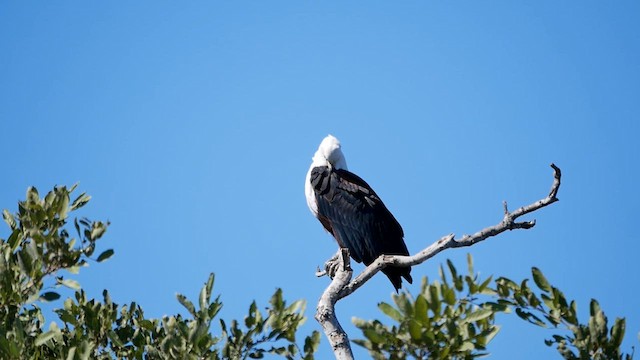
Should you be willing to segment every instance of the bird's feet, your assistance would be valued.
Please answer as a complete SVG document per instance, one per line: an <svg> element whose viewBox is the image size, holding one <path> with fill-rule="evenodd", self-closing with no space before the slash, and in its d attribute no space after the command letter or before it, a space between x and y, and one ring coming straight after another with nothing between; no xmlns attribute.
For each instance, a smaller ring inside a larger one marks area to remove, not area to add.
<svg viewBox="0 0 640 360"><path fill-rule="evenodd" d="M350 270L349 259L349 253L347 248L341 248L338 252L325 262L324 270L317 269L316 276L320 277L326 275L333 279L335 275L340 269L345 270Z"/></svg>

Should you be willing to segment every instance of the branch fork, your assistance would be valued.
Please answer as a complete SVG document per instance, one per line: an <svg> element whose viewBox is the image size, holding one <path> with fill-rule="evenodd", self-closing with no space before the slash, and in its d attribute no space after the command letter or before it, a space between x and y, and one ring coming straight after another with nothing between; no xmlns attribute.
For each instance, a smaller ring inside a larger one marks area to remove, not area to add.
<svg viewBox="0 0 640 360"><path fill-rule="evenodd" d="M351 279L353 271L350 266L350 261L348 249L342 249L324 265L327 267L333 267L336 271L332 275L328 269L324 271L332 277L332 281L322 295L318 303L315 318L321 325L325 334L331 345L334 353L337 359L352 360L353 356L348 337L337 319L335 312L335 303L340 299L338 295L341 289L345 287ZM335 258L340 266L329 265L329 263L335 261Z"/></svg>

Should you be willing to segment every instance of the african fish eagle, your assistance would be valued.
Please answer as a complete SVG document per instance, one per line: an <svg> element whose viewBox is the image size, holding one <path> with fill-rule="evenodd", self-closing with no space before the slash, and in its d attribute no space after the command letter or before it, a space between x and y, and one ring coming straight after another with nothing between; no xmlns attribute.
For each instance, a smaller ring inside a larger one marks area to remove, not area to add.
<svg viewBox="0 0 640 360"><path fill-rule="evenodd" d="M331 233L341 248L347 248L352 258L359 263L370 264L383 254L392 255L409 255L405 242L403 229L372 188L361 178L348 170L339 140L331 134L324 138L312 159L312 163L306 176L305 189L306 200L311 211L327 231ZM412 284L411 267L388 266L381 270L390 280L396 290L400 289L403 277Z"/></svg>

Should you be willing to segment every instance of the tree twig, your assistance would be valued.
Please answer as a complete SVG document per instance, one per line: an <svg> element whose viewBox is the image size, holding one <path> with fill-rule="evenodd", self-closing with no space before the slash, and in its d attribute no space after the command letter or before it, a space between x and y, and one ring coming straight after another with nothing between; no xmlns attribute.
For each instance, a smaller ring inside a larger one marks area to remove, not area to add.
<svg viewBox="0 0 640 360"><path fill-rule="evenodd" d="M338 298L340 299L352 293L361 286L380 270L389 265L404 266L411 266L419 264L431 258L445 249L470 246L494 236L498 235L506 230L523 229L529 229L535 226L535 220L520 222L516 222L516 219L558 201L557 194L560 186L561 178L561 170L554 164L550 164L554 172L554 180L548 196L531 204L519 208L512 212L508 212L506 200L503 204L504 210L504 216L501 222L495 225L483 229L471 235L463 235L461 239L456 239L454 234L450 234L443 237L431 245L412 256L382 255L366 268L352 281L339 291Z"/></svg>
<svg viewBox="0 0 640 360"><path fill-rule="evenodd" d="M445 249L470 246L487 239L498 235L507 230L522 229L529 229L535 226L536 220L516 222L519 217L531 213L558 201L557 195L561 182L561 171L555 164L551 164L554 174L554 179L550 192L546 197L531 204L519 208L512 212L509 212L506 201L503 203L504 217L500 223L483 229L471 235L463 235L461 239L456 239L454 234L448 234L413 256L382 255L360 273L355 279L351 282L352 271L349 266L348 254L341 253L344 266L338 268L332 281L323 294L319 302L315 318L322 326L332 346L336 359L353 359L347 335L339 324L335 315L335 303L354 292L379 271L388 265L405 266L411 266L420 264L433 257Z"/></svg>

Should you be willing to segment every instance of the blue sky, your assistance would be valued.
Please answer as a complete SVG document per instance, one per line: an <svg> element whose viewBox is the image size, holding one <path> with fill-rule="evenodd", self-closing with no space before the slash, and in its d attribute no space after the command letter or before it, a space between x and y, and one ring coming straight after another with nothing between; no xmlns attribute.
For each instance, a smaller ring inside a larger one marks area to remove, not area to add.
<svg viewBox="0 0 640 360"><path fill-rule="evenodd" d="M45 192L57 184L79 184L94 199L81 215L112 222L102 246L115 248L116 255L105 264L94 264L77 277L91 297L108 287L115 302L138 301L152 317L183 311L175 299L176 291L194 298L211 271L216 273L215 291L223 296L225 318L243 318L253 298L264 306L276 287L282 287L288 300L308 299L309 315L328 280L314 278L314 270L336 251L336 245L305 207L303 184L310 159L322 138L330 133L341 139L349 167L373 186L404 227L409 250L415 253L447 233L466 234L501 221L503 199L514 208L545 196L552 182L550 162L560 165L564 175L559 202L531 216L539 222L533 230L507 233L471 248L450 250L413 270L414 279L437 276L437 266L449 257L463 270L467 251L473 254L478 272L522 279L536 265L578 305L584 320L590 298L597 298L610 319L627 316L626 352L637 346L640 328L637 229L640 79L640 4L632 1L530 2L399 2L221 1L112 3L114 2L3 2L0 7L0 144L4 155L0 207L14 210L30 184ZM542 343L551 334L512 317L500 318L503 328L490 347L494 359L560 358ZM351 317L380 318L376 303L390 300L392 286L380 275L337 306L338 315L353 339L361 336L350 324ZM329 347L323 338L320 359L329 357ZM320 329L312 319L303 330ZM356 346L356 357L367 358ZM408 288L416 293L420 281Z"/></svg>

